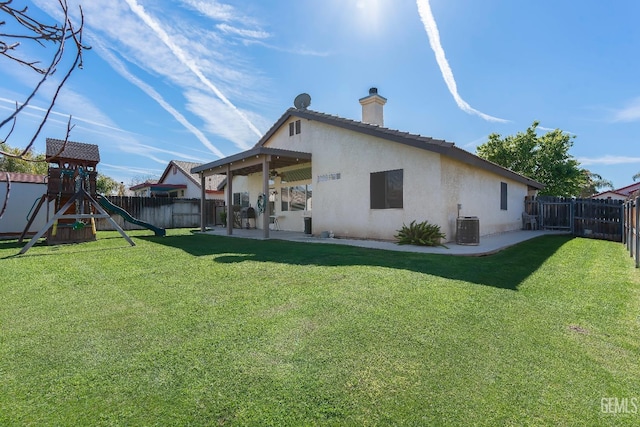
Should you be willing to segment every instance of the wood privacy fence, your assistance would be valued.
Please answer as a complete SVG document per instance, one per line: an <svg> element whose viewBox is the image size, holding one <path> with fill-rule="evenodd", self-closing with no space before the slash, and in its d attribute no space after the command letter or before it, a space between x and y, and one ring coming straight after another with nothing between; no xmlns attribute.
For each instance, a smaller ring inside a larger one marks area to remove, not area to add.
<svg viewBox="0 0 640 427"><path fill-rule="evenodd" d="M629 252L630 256L634 258L636 268L640 268L640 230L637 228L640 223L640 209L638 208L640 204L640 196L637 196L628 200L624 204L624 230L623 237L625 245Z"/></svg>
<svg viewBox="0 0 640 427"><path fill-rule="evenodd" d="M525 197L525 213L535 216L539 228L549 230L566 230L574 235L579 236L622 242L624 218L622 201L609 199L578 199L555 197L542 196L538 197Z"/></svg>
<svg viewBox="0 0 640 427"><path fill-rule="evenodd" d="M107 196L110 202L128 212L132 217L161 228L191 228L200 227L200 217L201 199L163 198L135 197ZM205 226L212 226L221 224L220 213L224 210L223 201L219 200L205 200ZM112 212L111 217L125 230L138 229L143 227L124 221L120 215ZM99 219L96 223L97 230L109 230L114 229L107 219Z"/></svg>

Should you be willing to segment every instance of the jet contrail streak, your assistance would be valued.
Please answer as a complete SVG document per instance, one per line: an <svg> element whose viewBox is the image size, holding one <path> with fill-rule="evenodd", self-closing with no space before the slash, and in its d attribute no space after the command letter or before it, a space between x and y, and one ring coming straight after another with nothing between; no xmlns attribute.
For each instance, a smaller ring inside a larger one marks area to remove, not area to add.
<svg viewBox="0 0 640 427"><path fill-rule="evenodd" d="M172 106L152 87L132 74L126 69L125 65L105 48L100 45L100 50L109 61L113 69L130 82L138 87L154 100L180 123L200 140L200 142L220 158L226 157L217 147L213 145L201 131L192 124L178 111Z"/></svg>
<svg viewBox="0 0 640 427"><path fill-rule="evenodd" d="M194 62L184 51L181 47L174 43L170 36L162 29L160 25L151 18L145 11L143 7L134 0L125 0L131 9L147 26L153 30L163 43L167 46L180 62L192 71L204 85L211 89L218 98L226 105L239 115L239 116L259 138L263 135L242 111L241 111L233 104L229 100L200 70Z"/></svg>
<svg viewBox="0 0 640 427"><path fill-rule="evenodd" d="M450 92L459 108L470 114L474 114L488 121L505 123L509 121L507 120L491 116L481 112L473 108L465 101L461 97L458 92L456 82L442 46L440 40L439 32L429 4L429 0L417 0L418 10L423 24L428 36L431 47L435 54L436 59L444 80Z"/></svg>

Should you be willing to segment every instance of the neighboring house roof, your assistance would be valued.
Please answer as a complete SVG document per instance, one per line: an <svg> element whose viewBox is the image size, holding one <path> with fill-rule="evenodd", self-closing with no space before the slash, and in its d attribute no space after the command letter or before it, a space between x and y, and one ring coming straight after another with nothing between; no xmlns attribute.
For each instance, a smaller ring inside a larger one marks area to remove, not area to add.
<svg viewBox="0 0 640 427"><path fill-rule="evenodd" d="M156 180L148 180L144 182L130 187L130 190L134 191L137 190L144 188L150 187L153 185L157 184L158 181Z"/></svg>
<svg viewBox="0 0 640 427"><path fill-rule="evenodd" d="M46 138L46 157L51 160L56 159L83 160L85 161L98 163L100 160L99 149L97 145L70 141L58 140L60 139Z"/></svg>
<svg viewBox="0 0 640 427"><path fill-rule="evenodd" d="M27 183L42 184L46 183L47 176L45 175L11 172L0 172L0 182L7 182L7 173L9 178L10 182L21 183Z"/></svg>
<svg viewBox="0 0 640 427"><path fill-rule="evenodd" d="M158 182L163 182L174 166L176 167L198 187L200 187L200 178L198 173L192 173L193 169L203 164L201 163L171 160ZM214 175L207 177L206 188L207 186L206 192L216 192L219 184L225 179L225 175Z"/></svg>
<svg viewBox="0 0 640 427"><path fill-rule="evenodd" d="M278 129L293 116L312 120L387 140L438 153L455 159L467 164L484 169L528 185L540 190L545 185L487 160L481 158L465 150L456 147L454 143L400 131L362 122L305 109L289 108L254 147L263 146Z"/></svg>
<svg viewBox="0 0 640 427"><path fill-rule="evenodd" d="M640 191L640 182L636 182L636 183L617 189L604 191L597 194L591 197L596 197L611 193L617 194L621 196L628 197L637 191Z"/></svg>

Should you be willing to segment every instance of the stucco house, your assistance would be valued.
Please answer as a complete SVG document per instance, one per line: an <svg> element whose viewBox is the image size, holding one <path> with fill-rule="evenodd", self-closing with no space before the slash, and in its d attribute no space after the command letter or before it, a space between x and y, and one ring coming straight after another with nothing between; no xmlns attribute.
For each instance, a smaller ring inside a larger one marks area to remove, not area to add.
<svg viewBox="0 0 640 427"><path fill-rule="evenodd" d="M171 160L165 169L159 180L148 180L143 183L130 187L134 195L138 197L165 197L188 198L200 198L202 194L201 184L199 175L191 173L191 169L202 164L199 163ZM217 188L226 177L223 175L209 175L205 182L205 198L224 200L224 191Z"/></svg>
<svg viewBox="0 0 640 427"><path fill-rule="evenodd" d="M268 202L256 220L257 227L262 229L265 237L269 237L269 229L305 231L305 217L311 217L313 235L328 231L337 237L393 240L398 229L414 220L438 224L449 240L455 239L456 221L459 216L479 217L480 235L520 229L525 196L534 194L543 187L540 183L478 157L445 141L384 127L383 108L387 100L372 88L367 96L359 100L362 107L362 121L356 121L301 108L292 108L286 111L252 149L191 169L203 181L215 173L228 176L225 196L227 205L234 205L243 194L255 208L260 208L259 197L264 194ZM232 227L227 223L227 233L232 233Z"/></svg>
<svg viewBox="0 0 640 427"><path fill-rule="evenodd" d="M9 197L4 214L0 220L0 237L19 237L27 224L27 216L30 211L47 191L47 175L42 175L11 172L0 172L0 209L1 211L7 197L7 175L10 182L10 188ZM38 213L28 232L35 233L46 224L47 214L45 209L41 209Z"/></svg>
<svg viewBox="0 0 640 427"><path fill-rule="evenodd" d="M620 188L612 190L608 190L597 194L591 198L600 199L627 200L630 196L636 192L640 191L640 182L636 182L636 183Z"/></svg>

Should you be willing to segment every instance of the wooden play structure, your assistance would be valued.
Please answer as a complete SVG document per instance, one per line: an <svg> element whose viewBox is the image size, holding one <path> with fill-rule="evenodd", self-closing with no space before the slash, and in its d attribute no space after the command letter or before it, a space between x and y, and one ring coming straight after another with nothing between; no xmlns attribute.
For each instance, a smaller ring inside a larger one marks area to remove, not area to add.
<svg viewBox="0 0 640 427"><path fill-rule="evenodd" d="M45 236L47 244L52 245L92 241L96 239L95 219L105 217L131 246L135 244L97 201L96 184L97 173L96 168L100 160L99 150L97 145L47 138L46 143L46 156L49 162L47 193L41 197L19 240L21 243L39 210L44 206L47 210L47 223L23 248L20 253L25 254L41 237ZM55 214L49 219L49 211L52 204Z"/></svg>

